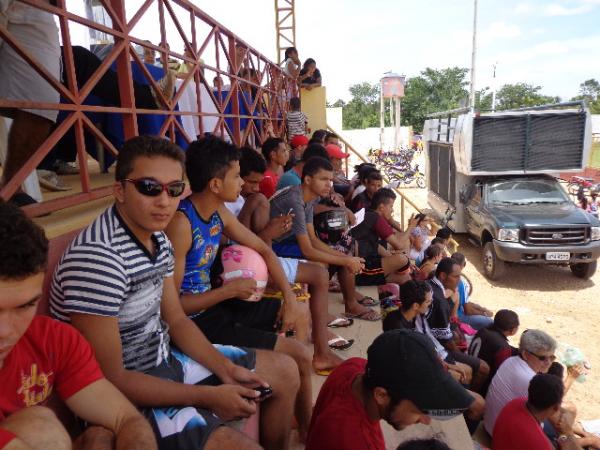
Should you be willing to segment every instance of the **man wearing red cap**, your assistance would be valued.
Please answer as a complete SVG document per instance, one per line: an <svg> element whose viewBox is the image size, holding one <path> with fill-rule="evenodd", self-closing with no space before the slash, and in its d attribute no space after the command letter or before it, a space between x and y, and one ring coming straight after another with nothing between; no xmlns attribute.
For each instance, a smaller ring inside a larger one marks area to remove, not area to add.
<svg viewBox="0 0 600 450"><path fill-rule="evenodd" d="M290 145L292 149L288 162L285 167L286 171L291 169L296 163L302 159L303 154L307 147L309 142L308 138L304 135L296 135L291 138Z"/></svg>
<svg viewBox="0 0 600 450"><path fill-rule="evenodd" d="M343 160L349 157L349 154L343 152L339 145L331 143L326 145L326 149L334 169L334 175L333 184L334 190L346 199L351 194L351 184L345 175L342 164Z"/></svg>

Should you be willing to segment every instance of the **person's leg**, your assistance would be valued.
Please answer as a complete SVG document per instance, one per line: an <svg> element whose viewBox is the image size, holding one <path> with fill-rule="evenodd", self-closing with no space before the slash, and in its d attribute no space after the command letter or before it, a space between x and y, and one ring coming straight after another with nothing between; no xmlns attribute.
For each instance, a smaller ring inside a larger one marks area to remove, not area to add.
<svg viewBox="0 0 600 450"><path fill-rule="evenodd" d="M6 160L3 169L3 184L8 183L16 173L32 156L44 141L50 133L52 123L49 119L21 110L14 110L13 122L9 133Z"/></svg>
<svg viewBox="0 0 600 450"><path fill-rule="evenodd" d="M377 312L360 304L357 299L355 288L355 276L347 267L340 267L337 273L345 305L345 312L353 317L360 318L364 318L368 320L376 320L381 317Z"/></svg>
<svg viewBox="0 0 600 450"><path fill-rule="evenodd" d="M71 440L67 432L54 413L48 408L38 406L34 406L18 411L10 416L1 423L2 428L12 433L34 450L64 450L71 449Z"/></svg>
<svg viewBox="0 0 600 450"><path fill-rule="evenodd" d="M115 446L114 437L115 437L113 432L105 428L98 426L90 426L82 433L77 438L73 443L73 450L112 450Z"/></svg>
<svg viewBox="0 0 600 450"><path fill-rule="evenodd" d="M410 262L407 256L403 254L395 254L390 256L381 258L382 267L387 281L392 283L403 284L411 279L410 275L406 269L409 269Z"/></svg>
<svg viewBox="0 0 600 450"><path fill-rule="evenodd" d="M243 207L238 215L238 219L242 224L255 233L259 233L265 228L269 221L270 206L267 198L262 193L257 193L249 196L246 199Z"/></svg>
<svg viewBox="0 0 600 450"><path fill-rule="evenodd" d="M78 87L82 87L92 76L102 63L100 59L86 48L79 46L72 46L77 81ZM109 68L92 89L90 93L113 105L121 105L118 74ZM157 109L158 107L155 100L150 86L138 83L133 80L134 96L136 107L147 109ZM168 87L165 91L165 96L170 99L169 91ZM65 74L63 72L63 80L66 80Z"/></svg>
<svg viewBox="0 0 600 450"><path fill-rule="evenodd" d="M260 442L266 450L282 450L288 448L294 404L300 384L299 375L299 369L292 359L288 356L273 352L256 350L256 371L271 387L274 394L260 405Z"/></svg>
<svg viewBox="0 0 600 450"><path fill-rule="evenodd" d="M485 328L493 323L493 318L481 315L466 315L466 314L460 317L461 322L469 325L476 330L481 330L479 329Z"/></svg>
<svg viewBox="0 0 600 450"><path fill-rule="evenodd" d="M484 361L478 358L466 354L459 351L453 351L451 353L455 360L470 366L473 374L471 385L471 390L479 393L482 392L484 386L489 376L490 370L489 365Z"/></svg>
<svg viewBox="0 0 600 450"><path fill-rule="evenodd" d="M241 449L256 450L261 450L262 448L259 444L253 441L241 433L226 426L221 426L214 431L209 437L203 450L237 450Z"/></svg>
<svg viewBox="0 0 600 450"><path fill-rule="evenodd" d="M295 361L298 366L300 378L300 383L298 393L295 402L295 416L298 423L298 430L299 438L301 443L305 443L312 412L312 383L311 379L312 371L312 358L309 349L303 344L295 339L282 337L278 337L274 350L277 352L285 354L291 357Z"/></svg>
<svg viewBox="0 0 600 450"><path fill-rule="evenodd" d="M312 335L314 344L313 367L317 370L326 370L334 368L343 362L343 359L333 353L328 344L328 331L327 327L328 319L328 274L327 269L317 264L308 262L299 262L295 281L301 283L307 283L309 291L311 297L309 303L312 321Z"/></svg>

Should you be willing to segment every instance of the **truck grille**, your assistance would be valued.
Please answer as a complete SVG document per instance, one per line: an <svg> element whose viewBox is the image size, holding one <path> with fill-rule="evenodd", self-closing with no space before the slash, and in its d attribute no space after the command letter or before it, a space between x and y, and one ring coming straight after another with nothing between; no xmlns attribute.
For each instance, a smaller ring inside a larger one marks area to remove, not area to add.
<svg viewBox="0 0 600 450"><path fill-rule="evenodd" d="M533 245L560 245L583 244L587 242L587 227L569 227L567 228L530 228L525 230L524 237L525 243Z"/></svg>

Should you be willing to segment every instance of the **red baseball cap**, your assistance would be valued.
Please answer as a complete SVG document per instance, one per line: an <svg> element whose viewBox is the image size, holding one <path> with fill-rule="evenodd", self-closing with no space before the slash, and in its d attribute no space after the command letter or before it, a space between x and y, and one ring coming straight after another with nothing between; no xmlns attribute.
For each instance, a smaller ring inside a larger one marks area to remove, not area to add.
<svg viewBox="0 0 600 450"><path fill-rule="evenodd" d="M290 142L291 146L295 148L302 145L308 145L309 140L308 139L305 135L297 135L293 136Z"/></svg>
<svg viewBox="0 0 600 450"><path fill-rule="evenodd" d="M348 158L349 154L343 152L340 147L334 144L328 144L325 148L330 158L343 159Z"/></svg>

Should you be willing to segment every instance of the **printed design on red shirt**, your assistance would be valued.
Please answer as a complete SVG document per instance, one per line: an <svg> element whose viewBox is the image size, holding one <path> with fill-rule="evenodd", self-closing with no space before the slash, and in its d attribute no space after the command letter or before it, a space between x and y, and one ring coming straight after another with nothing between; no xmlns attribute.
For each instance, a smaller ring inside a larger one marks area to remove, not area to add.
<svg viewBox="0 0 600 450"><path fill-rule="evenodd" d="M23 403L28 407L41 404L48 398L52 391L52 378L55 374L51 371L48 373L40 372L36 363L31 364L29 374L21 373L21 385L17 391L18 394L23 396Z"/></svg>

